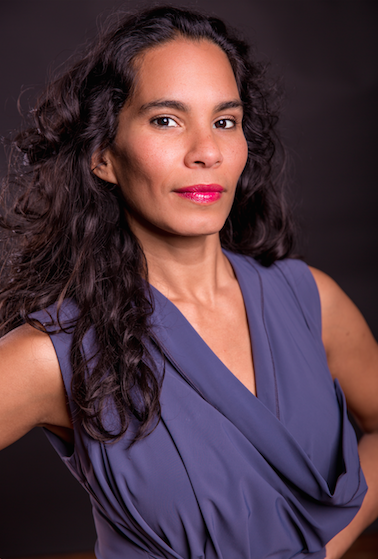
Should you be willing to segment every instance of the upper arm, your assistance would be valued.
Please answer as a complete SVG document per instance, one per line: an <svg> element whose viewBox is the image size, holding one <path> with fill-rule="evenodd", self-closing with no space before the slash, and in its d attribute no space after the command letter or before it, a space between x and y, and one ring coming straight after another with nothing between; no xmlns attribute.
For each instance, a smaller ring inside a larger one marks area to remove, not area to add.
<svg viewBox="0 0 378 559"><path fill-rule="evenodd" d="M9 333L0 340L0 392L1 396L0 417L0 449L15 441L34 427L40 425L54 425L64 427L70 427L70 420L66 402L66 396L58 360L52 343L48 335L35 329L26 323Z"/></svg>
<svg viewBox="0 0 378 559"><path fill-rule="evenodd" d="M378 430L378 345L359 310L341 289L330 277L316 269L310 268L318 287L321 302L322 320L322 336L332 377L338 379L346 397L348 407L366 432Z"/></svg>

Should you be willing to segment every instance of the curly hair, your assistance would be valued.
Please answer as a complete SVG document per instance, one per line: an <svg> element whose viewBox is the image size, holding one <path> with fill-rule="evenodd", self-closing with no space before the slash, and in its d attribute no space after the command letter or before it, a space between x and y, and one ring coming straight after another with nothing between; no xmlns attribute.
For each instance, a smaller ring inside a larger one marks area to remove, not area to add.
<svg viewBox="0 0 378 559"><path fill-rule="evenodd" d="M139 421L134 442L149 433L160 416L159 397L163 375L156 371L146 346L146 339L152 336L149 321L154 308L144 278L148 277L147 264L141 247L128 224L120 191L117 186L101 180L92 173L90 164L93 154L112 147L116 136L120 110L133 93L137 76L137 58L146 50L181 36L194 40L207 40L219 46L227 55L232 67L244 108L243 128L248 145L248 160L237 186L234 204L220 234L222 246L232 251L252 256L266 266L291 254L293 242L293 228L280 186L275 128L277 117L270 104L276 93L266 82L264 65L249 59L249 46L219 19L184 9L162 6L117 19L98 38L77 61L47 87L30 114L30 126L14 138L11 161L13 171L7 176L6 187L15 189L18 197L8 210L4 193L1 225L11 237L11 250L3 265L0 298L1 334L27 321L37 327L29 315L33 312L57 303L58 317L57 330L64 328L59 319L59 310L66 297L76 302L78 313L74 327L71 353L73 397L80 411L80 420L89 435L101 441L110 441L124 435L134 417ZM93 328L97 342L96 357L90 364L83 351L83 338ZM104 411L111 403L120 418L116 431L105 426Z"/></svg>

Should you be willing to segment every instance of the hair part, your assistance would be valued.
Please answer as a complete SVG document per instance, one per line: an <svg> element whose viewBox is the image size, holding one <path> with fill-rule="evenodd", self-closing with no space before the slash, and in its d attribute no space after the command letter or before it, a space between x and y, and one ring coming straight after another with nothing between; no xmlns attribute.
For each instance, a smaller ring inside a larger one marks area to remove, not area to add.
<svg viewBox="0 0 378 559"><path fill-rule="evenodd" d="M101 441L113 440L123 435L134 420L138 423L133 441L139 440L153 429L160 414L159 397L163 375L152 362L145 342L151 337L150 317L153 311L152 297L143 279L148 277L147 264L142 250L127 221L122 194L116 185L101 181L91 170L91 160L96 153L112 147L117 133L119 113L133 93L137 80L138 62L146 51L182 36L191 40L208 40L219 46L226 54L233 70L244 109L243 127L248 146L248 160L237 186L234 204L220 235L224 248L254 257L266 266L291 254L293 243L292 222L283 197L279 177L279 144L275 131L277 116L271 108L276 92L266 81L264 66L249 59L249 46L227 28L221 20L179 8L163 6L142 11L120 20L105 30L81 58L46 88L32 112L30 126L14 138L13 145L13 172L9 174L8 185L19 193L15 202L1 219L1 226L12 236L12 248L2 272L2 287L0 293L0 312L3 334L23 322L34 324L29 314L58 303L58 330L65 327L59 321L59 309L66 298L74 301L78 309L71 350L73 398L80 411L80 419L88 434ZM83 340L90 330L94 330L97 345L95 359L87 358L83 351ZM105 420L109 405L119 419L117 429L110 429Z"/></svg>

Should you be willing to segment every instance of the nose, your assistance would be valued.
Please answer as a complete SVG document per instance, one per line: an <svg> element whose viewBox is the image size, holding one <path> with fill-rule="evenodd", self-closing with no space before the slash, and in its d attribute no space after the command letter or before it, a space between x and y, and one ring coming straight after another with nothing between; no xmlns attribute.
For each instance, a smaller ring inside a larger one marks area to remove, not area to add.
<svg viewBox="0 0 378 559"><path fill-rule="evenodd" d="M223 160L222 153L216 137L211 129L200 129L196 128L192 133L189 139L189 145L185 157L185 165L190 168L197 167L209 168L220 164Z"/></svg>

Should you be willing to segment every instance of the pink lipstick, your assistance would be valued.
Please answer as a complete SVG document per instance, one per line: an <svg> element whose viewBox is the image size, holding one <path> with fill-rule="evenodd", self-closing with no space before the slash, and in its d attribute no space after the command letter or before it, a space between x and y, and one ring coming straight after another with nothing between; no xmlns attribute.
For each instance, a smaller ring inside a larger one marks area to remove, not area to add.
<svg viewBox="0 0 378 559"><path fill-rule="evenodd" d="M222 186L215 184L211 184L207 185L195 185L184 187L174 190L175 193L182 197L190 200L197 203L202 204L209 204L219 200L224 189Z"/></svg>

